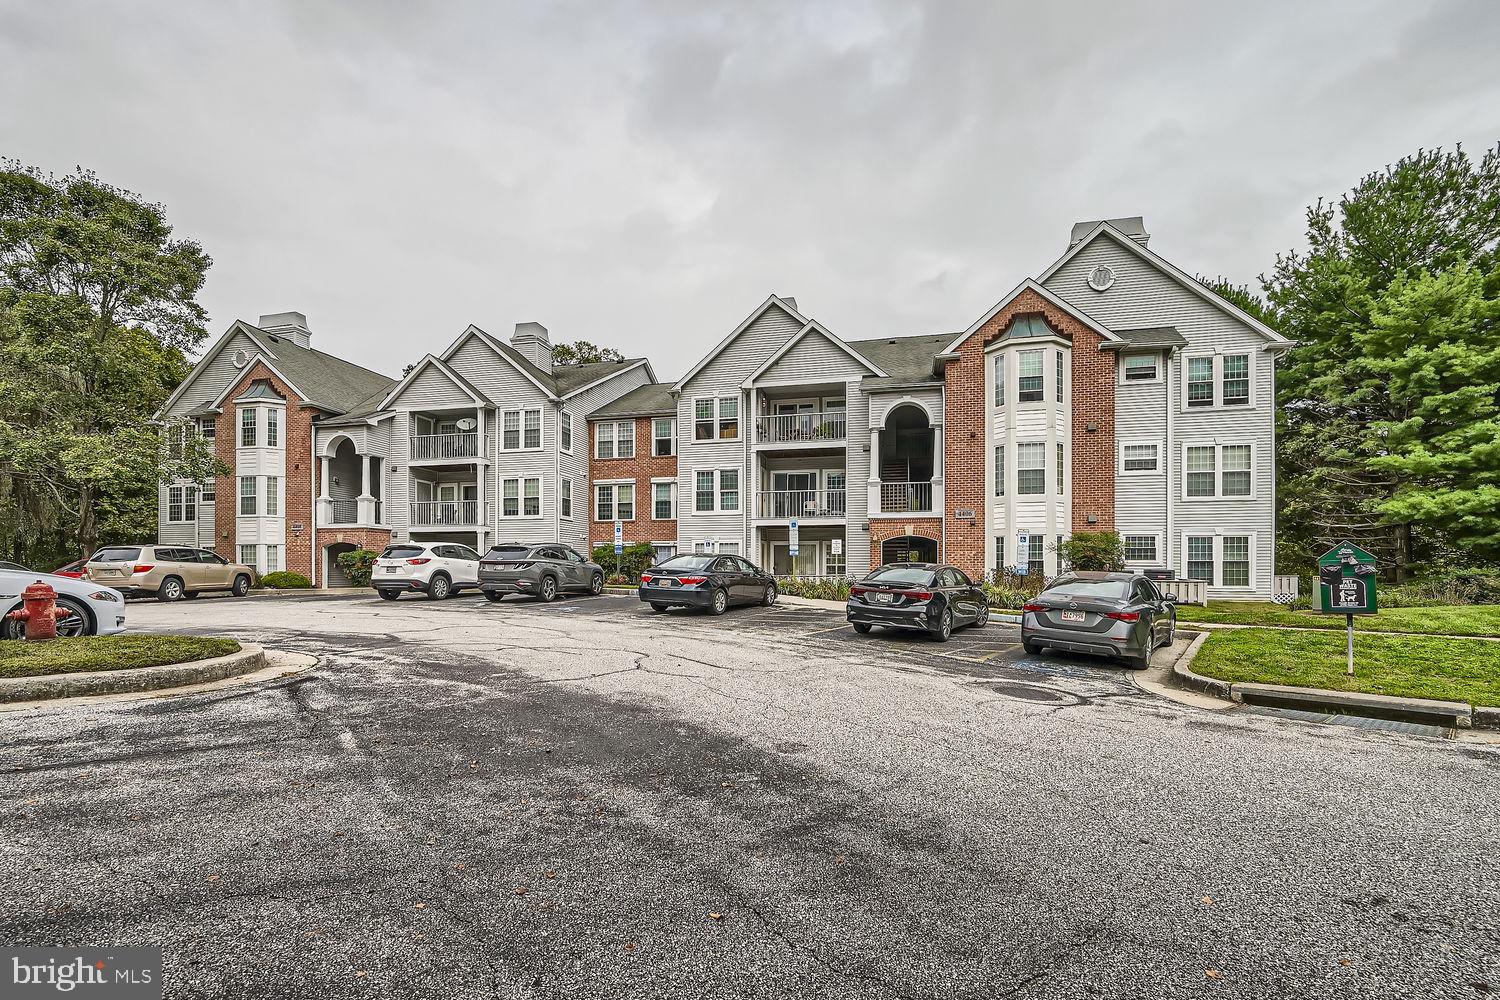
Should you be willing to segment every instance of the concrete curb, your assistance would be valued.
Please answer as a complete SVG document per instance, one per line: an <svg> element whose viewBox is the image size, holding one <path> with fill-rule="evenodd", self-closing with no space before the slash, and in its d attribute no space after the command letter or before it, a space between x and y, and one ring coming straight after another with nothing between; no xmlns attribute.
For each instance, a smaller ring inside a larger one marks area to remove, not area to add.
<svg viewBox="0 0 1500 1000"><path fill-rule="evenodd" d="M1172 678L1178 686L1239 704L1254 704L1340 715L1353 715L1402 721L1413 721L1446 727L1500 729L1500 708L1474 708L1466 703L1243 682L1232 683L1198 674L1191 670L1191 665L1203 643L1212 635L1210 630L1200 632L1187 651L1171 668Z"/></svg>
<svg viewBox="0 0 1500 1000"><path fill-rule="evenodd" d="M0 703L41 701L61 698L149 691L211 682L260 670L267 664L264 647L244 643L240 651L228 655L183 663L112 671L93 671L19 678L0 678Z"/></svg>

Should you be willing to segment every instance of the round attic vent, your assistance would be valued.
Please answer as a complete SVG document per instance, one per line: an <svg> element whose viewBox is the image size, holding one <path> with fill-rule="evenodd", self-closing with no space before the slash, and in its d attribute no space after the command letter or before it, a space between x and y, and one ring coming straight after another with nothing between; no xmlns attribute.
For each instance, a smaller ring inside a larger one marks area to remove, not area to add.
<svg viewBox="0 0 1500 1000"><path fill-rule="evenodd" d="M232 362L236 368L244 368L248 363L250 358L247 352L243 349L237 349L232 358Z"/></svg>
<svg viewBox="0 0 1500 1000"><path fill-rule="evenodd" d="M1099 265L1090 271L1087 279L1089 287L1096 291L1101 292L1105 291L1115 283L1116 277L1112 269L1107 266Z"/></svg>

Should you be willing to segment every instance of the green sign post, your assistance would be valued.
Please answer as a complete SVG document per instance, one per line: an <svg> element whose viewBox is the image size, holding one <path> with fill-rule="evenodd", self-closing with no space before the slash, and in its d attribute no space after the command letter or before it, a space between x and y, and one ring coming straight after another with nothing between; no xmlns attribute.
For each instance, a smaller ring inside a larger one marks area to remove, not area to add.
<svg viewBox="0 0 1500 1000"><path fill-rule="evenodd" d="M1375 556L1350 542L1345 541L1335 546L1318 559L1319 610L1326 614L1342 614L1346 616L1347 638L1347 674L1353 676L1354 616L1378 614L1376 575L1377 571Z"/></svg>

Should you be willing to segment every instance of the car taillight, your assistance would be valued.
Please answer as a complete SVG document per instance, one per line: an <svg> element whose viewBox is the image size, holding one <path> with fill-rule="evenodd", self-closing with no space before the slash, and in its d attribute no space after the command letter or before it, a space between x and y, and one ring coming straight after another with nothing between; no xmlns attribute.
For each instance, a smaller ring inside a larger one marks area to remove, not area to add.
<svg viewBox="0 0 1500 1000"><path fill-rule="evenodd" d="M680 582L684 585L694 585L701 584L707 581L707 576L684 576L679 578Z"/></svg>
<svg viewBox="0 0 1500 1000"><path fill-rule="evenodd" d="M932 591L907 591L906 596L915 601L924 601L932 599L933 595Z"/></svg>
<svg viewBox="0 0 1500 1000"><path fill-rule="evenodd" d="M407 560L408 565L418 566L428 564L431 560L427 557L422 557L418 558L412 558Z"/></svg>
<svg viewBox="0 0 1500 1000"><path fill-rule="evenodd" d="M494 568L502 565L498 562L481 560L479 564L481 567Z"/></svg>
<svg viewBox="0 0 1500 1000"><path fill-rule="evenodd" d="M653 581L654 577L652 575L643 573L640 579L643 584L649 584Z"/></svg>
<svg viewBox="0 0 1500 1000"><path fill-rule="evenodd" d="M154 564L137 564L132 567L133 573L148 573L154 569Z"/></svg>
<svg viewBox="0 0 1500 1000"><path fill-rule="evenodd" d="M870 589L869 587L856 585L851 587L851 595L862 595L868 593Z"/></svg>
<svg viewBox="0 0 1500 1000"><path fill-rule="evenodd" d="M1138 621L1140 616L1138 612L1109 612L1104 614L1104 617L1114 620L1124 622L1134 622Z"/></svg>
<svg viewBox="0 0 1500 1000"><path fill-rule="evenodd" d="M511 569L526 569L531 567L534 563L530 561L521 561L519 562L513 562L508 564Z"/></svg>
<svg viewBox="0 0 1500 1000"><path fill-rule="evenodd" d="M1023 606L1023 611L1028 612L1039 612L1046 611L1048 607L1035 603L1028 603Z"/></svg>

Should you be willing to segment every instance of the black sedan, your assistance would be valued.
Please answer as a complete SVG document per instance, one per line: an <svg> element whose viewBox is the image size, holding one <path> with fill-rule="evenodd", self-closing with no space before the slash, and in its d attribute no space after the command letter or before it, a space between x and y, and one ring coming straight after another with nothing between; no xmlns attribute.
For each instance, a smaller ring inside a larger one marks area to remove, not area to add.
<svg viewBox="0 0 1500 1000"><path fill-rule="evenodd" d="M1174 642L1176 619L1176 595L1163 595L1149 578L1133 572L1069 572L1051 582L1038 596L1024 605L1021 635L1025 652L1035 655L1045 648L1120 657L1139 670L1148 667L1153 650Z"/></svg>
<svg viewBox="0 0 1500 1000"><path fill-rule="evenodd" d="M929 563L891 563L878 568L853 586L846 607L847 619L858 633L868 633L874 625L926 631L939 641L947 641L956 627L967 625L983 626L988 622L989 610L985 592L955 567Z"/></svg>
<svg viewBox="0 0 1500 1000"><path fill-rule="evenodd" d="M776 602L777 590L774 578L747 560L735 555L683 554L666 560L642 573L639 591L640 600L649 604L655 612L663 612L672 607L687 607L704 609L715 615L723 614L732 604L758 604L769 606Z"/></svg>

